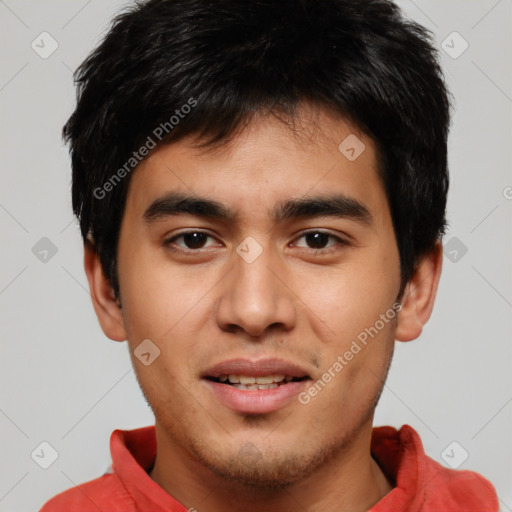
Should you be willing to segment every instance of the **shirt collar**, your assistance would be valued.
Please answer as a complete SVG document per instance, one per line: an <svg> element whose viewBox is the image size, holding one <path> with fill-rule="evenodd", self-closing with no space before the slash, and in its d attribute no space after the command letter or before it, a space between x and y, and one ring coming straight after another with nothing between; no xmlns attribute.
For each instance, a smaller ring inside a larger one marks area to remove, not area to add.
<svg viewBox="0 0 512 512"><path fill-rule="evenodd" d="M150 478L148 472L153 466L156 456L157 445L155 427L149 426L133 430L115 430L112 434L110 440L110 449L113 463L112 468L117 475L136 504L137 509L155 512L187 512L186 508L170 496L166 491Z"/></svg>

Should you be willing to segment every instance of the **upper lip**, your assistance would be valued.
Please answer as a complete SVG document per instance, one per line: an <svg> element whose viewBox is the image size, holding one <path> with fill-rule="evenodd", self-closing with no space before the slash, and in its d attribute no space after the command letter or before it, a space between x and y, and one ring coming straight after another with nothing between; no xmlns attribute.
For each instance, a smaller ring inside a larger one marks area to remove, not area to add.
<svg viewBox="0 0 512 512"><path fill-rule="evenodd" d="M225 361L216 364L204 372L202 377L218 378L227 375L259 376L278 375L291 376L297 378L308 377L308 373L305 369L298 365L278 358L266 358L254 360L239 358Z"/></svg>

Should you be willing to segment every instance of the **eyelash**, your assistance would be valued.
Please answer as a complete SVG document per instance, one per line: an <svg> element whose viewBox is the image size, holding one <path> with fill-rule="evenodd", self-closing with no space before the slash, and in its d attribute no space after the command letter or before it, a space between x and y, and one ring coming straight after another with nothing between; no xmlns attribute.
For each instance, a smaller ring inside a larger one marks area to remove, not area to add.
<svg viewBox="0 0 512 512"><path fill-rule="evenodd" d="M328 232L320 230L313 230L311 231L304 232L296 239L299 239L312 234L320 234L327 235L328 237L337 241L337 245L325 248L316 249L312 248L300 248L308 252L317 254L320 252L324 254L329 254L338 250L339 250L340 246L350 246L349 242ZM176 248L172 245L176 240L188 234L198 233L207 235L210 238L216 238L206 232L198 230L192 230L179 233L164 241L164 245L170 250L174 252L179 252L183 254L199 253L201 251L205 248L193 249Z"/></svg>

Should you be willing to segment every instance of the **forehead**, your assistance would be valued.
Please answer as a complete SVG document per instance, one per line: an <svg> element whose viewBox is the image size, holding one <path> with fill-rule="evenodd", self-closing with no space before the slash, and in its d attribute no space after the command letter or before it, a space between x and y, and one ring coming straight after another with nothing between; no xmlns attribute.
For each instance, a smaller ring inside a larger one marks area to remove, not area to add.
<svg viewBox="0 0 512 512"><path fill-rule="evenodd" d="M134 171L128 193L127 209L142 212L150 203L163 194L176 191L198 196L215 198L243 216L245 210L249 216L255 216L255 210L270 210L287 199L307 196L340 193L368 204L368 209L386 209L384 189L380 179L375 143L349 122L320 110L304 108L293 120L266 115L256 115L248 125L225 144L219 147L198 147L202 140L192 136L158 148Z"/></svg>
<svg viewBox="0 0 512 512"><path fill-rule="evenodd" d="M355 161L360 153L365 152L366 162L373 166L378 163L374 159L376 149L373 141L367 136L352 122L323 108L315 108L312 104L303 103L296 111L293 117L278 111L269 113L256 112L246 125L242 124L226 142L220 145L210 144L200 147L207 139L189 137L184 143L187 153L194 158L207 160L238 159L244 154L257 153L264 149L269 157L272 152L292 152L301 157L314 152L318 159L320 151L338 156L351 146L358 150L355 154L345 153L349 157L349 161ZM349 145L339 146L348 138Z"/></svg>

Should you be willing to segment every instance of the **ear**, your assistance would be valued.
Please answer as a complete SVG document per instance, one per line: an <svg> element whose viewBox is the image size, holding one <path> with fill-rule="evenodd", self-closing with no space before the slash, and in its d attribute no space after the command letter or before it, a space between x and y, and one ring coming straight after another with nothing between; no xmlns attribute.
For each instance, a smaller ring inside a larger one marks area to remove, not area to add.
<svg viewBox="0 0 512 512"><path fill-rule="evenodd" d="M93 243L89 240L84 243L84 268L88 280L92 302L101 327L105 335L109 338L115 341L122 341L126 340L126 335L121 307L114 296L114 292L109 281L105 276L98 256Z"/></svg>
<svg viewBox="0 0 512 512"><path fill-rule="evenodd" d="M398 322L395 337L397 341L410 341L416 339L421 334L423 327L431 316L441 274L443 256L442 243L438 240L432 250L422 258L409 282L406 286L402 300L402 308L398 315Z"/></svg>

